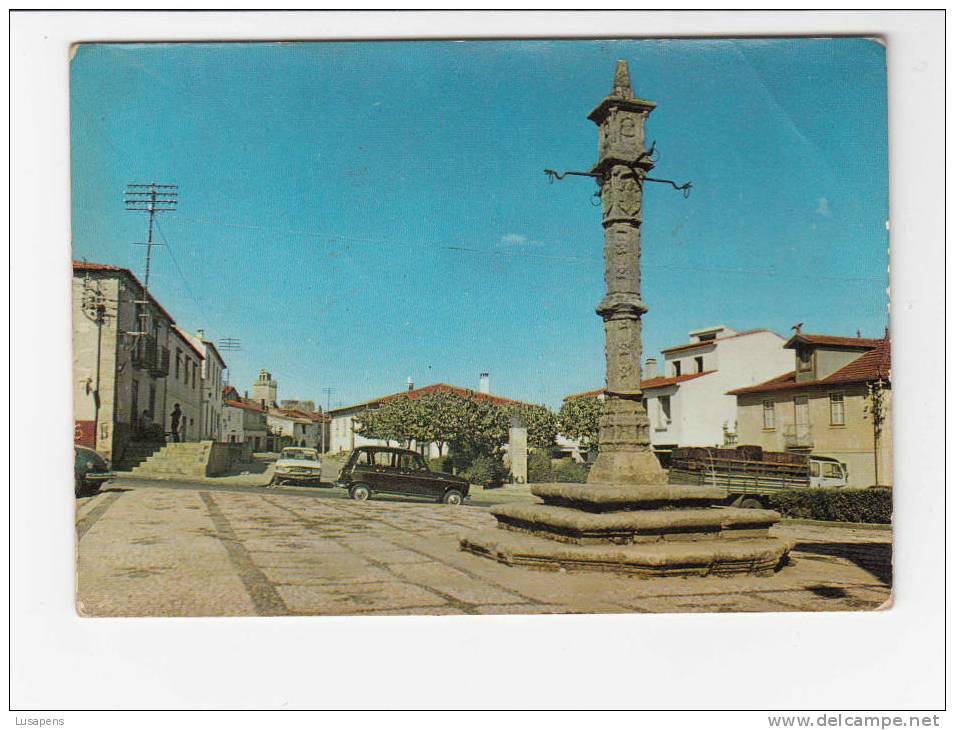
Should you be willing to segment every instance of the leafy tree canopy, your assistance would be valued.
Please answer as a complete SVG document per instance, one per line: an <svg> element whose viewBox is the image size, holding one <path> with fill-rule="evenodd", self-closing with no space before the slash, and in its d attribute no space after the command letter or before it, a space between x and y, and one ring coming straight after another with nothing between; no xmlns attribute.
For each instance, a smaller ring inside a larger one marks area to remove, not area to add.
<svg viewBox="0 0 955 730"><path fill-rule="evenodd" d="M582 447L590 449L598 444L599 420L604 408L604 401L597 397L585 397L564 401L557 417L560 432L570 438L578 439Z"/></svg>

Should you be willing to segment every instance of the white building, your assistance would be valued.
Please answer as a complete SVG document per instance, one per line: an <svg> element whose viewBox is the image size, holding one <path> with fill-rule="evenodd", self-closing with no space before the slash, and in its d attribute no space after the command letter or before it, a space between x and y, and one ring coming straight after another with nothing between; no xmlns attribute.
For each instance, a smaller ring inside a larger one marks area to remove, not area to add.
<svg viewBox="0 0 955 730"><path fill-rule="evenodd" d="M244 427L244 409L241 405L225 404L222 411L222 432L223 440L229 443L244 443L246 439Z"/></svg>
<svg viewBox="0 0 955 730"><path fill-rule="evenodd" d="M784 348L785 340L771 331L763 329L737 332L725 326L717 326L689 332L689 343L664 349L662 374L656 374L656 360L647 360L641 385L650 423L651 442L656 452L664 458L676 446L711 446L732 445L736 439L736 404L734 396L727 395L727 391L760 383L791 367L792 354Z"/></svg>
<svg viewBox="0 0 955 730"><path fill-rule="evenodd" d="M223 417L223 373L226 367L226 363L213 343L205 338L204 330L199 329L195 336L182 330L177 330L194 348L204 354L200 369L200 380L201 384L198 431L198 439L203 440L211 440L217 442L227 441L224 434L222 421Z"/></svg>
<svg viewBox="0 0 955 730"><path fill-rule="evenodd" d="M280 447L289 446L302 446L316 448L323 451L321 442L322 438L322 414L312 414L290 409L283 409L273 408L268 411L267 421L269 433L273 439L273 449L277 451Z"/></svg>

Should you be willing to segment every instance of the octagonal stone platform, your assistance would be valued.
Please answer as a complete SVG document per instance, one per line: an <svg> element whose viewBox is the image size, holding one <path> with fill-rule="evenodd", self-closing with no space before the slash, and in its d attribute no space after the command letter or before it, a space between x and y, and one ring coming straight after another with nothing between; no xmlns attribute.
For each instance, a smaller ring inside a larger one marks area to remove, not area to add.
<svg viewBox="0 0 955 730"><path fill-rule="evenodd" d="M545 503L496 505L490 509L500 529L484 531L461 539L460 549L507 564L554 570L612 571L648 577L700 575L769 574L783 565L793 545L770 536L769 530L781 517L776 511L712 506L726 496L720 488L658 484L644 485L542 484L533 486L530 491Z"/></svg>

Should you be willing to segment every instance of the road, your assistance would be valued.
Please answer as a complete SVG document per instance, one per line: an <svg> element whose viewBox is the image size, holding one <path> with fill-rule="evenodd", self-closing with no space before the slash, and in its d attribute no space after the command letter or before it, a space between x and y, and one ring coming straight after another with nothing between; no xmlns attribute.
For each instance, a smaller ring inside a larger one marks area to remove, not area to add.
<svg viewBox="0 0 955 730"><path fill-rule="evenodd" d="M214 492L227 492L294 496L324 499L349 499L346 489L336 487L330 482L322 482L321 486L282 486L268 487L268 478L255 475L239 481L229 478L213 478L203 481L146 479L130 477L120 477L109 482L109 488L136 489L204 490ZM465 502L464 507L485 507L511 501L533 501L527 486L511 485L497 489L484 489L472 485L469 498ZM430 500L409 496L377 494L372 498L377 501L419 504L434 504Z"/></svg>
<svg viewBox="0 0 955 730"><path fill-rule="evenodd" d="M77 573L77 610L84 616L122 616L356 615L778 611L873 610L891 599L891 532L801 525L777 526L778 535L796 542L793 563L772 577L642 579L612 574L546 572L508 566L459 551L458 539L472 531L493 528L496 521L482 505L507 489L480 496L482 504L458 506L384 498L359 503L345 498L344 490L320 488L266 488L251 485L121 479L111 483L98 495L77 499L78 568Z"/></svg>

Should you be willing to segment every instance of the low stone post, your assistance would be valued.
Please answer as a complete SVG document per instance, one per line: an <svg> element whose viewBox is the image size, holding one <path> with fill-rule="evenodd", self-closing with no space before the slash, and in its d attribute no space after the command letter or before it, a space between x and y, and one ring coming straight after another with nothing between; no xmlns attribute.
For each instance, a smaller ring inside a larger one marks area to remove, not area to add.
<svg viewBox="0 0 955 730"><path fill-rule="evenodd" d="M510 463L510 470L514 483L523 484L527 482L528 451L527 446L527 430L519 418L512 418L509 430L508 452Z"/></svg>

